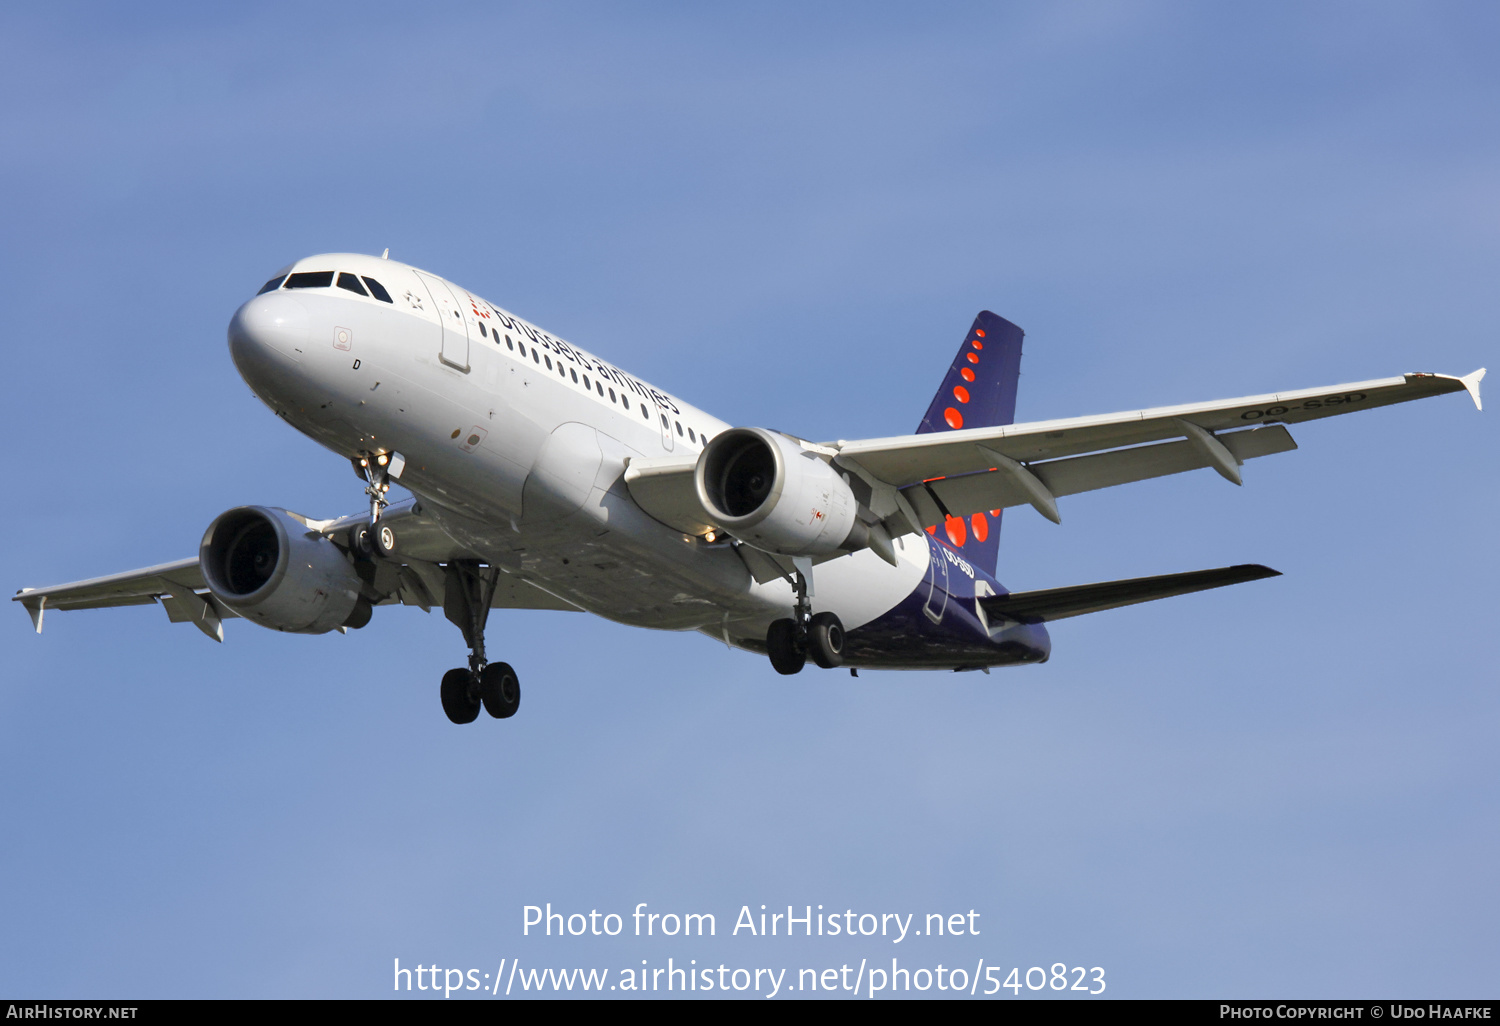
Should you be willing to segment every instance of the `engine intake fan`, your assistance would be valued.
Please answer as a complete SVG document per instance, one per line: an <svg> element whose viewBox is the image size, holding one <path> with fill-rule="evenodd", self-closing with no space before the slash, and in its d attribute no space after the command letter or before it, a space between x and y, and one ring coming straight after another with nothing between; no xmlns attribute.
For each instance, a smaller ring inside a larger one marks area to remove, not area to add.
<svg viewBox="0 0 1500 1026"><path fill-rule="evenodd" d="M200 567L213 596L240 616L269 628L286 632L321 634L352 622L360 597L361 581L345 552L326 537L311 531L286 510L271 507L248 506L231 509L214 520L205 533L200 549Z"/></svg>
<svg viewBox="0 0 1500 1026"><path fill-rule="evenodd" d="M862 548L867 542L865 526L858 519L859 504L846 479L817 453L806 450L791 437L761 428L736 428L718 434L704 450L696 465L694 482L698 500L720 527L754 547L789 556L825 556Z"/></svg>

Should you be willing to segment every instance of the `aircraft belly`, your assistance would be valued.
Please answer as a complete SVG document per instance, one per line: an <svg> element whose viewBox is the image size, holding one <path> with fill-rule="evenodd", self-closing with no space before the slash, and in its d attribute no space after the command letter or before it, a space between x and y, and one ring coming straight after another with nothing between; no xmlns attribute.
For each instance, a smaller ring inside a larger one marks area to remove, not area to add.
<svg viewBox="0 0 1500 1026"><path fill-rule="evenodd" d="M749 573L727 547L695 552L675 534L676 547L654 548L640 537L603 525L584 511L547 524L515 530L508 522L471 518L423 498L422 508L457 544L529 582L588 611L630 625L672 630L694 629L721 619L724 596L744 590ZM594 489L592 501L604 501L602 490ZM616 507L613 523L617 529L622 519Z"/></svg>
<svg viewBox="0 0 1500 1026"><path fill-rule="evenodd" d="M1050 653L1050 640L1042 625L1015 625L989 632L978 620L971 603L951 602L942 622L934 624L927 613L928 597L919 589L883 616L846 635L845 664L855 667L901 669L951 669L1011 665L1045 661Z"/></svg>
<svg viewBox="0 0 1500 1026"><path fill-rule="evenodd" d="M980 594L1004 593L995 580L932 536L917 536L930 555L924 573L913 589L879 616L846 632L845 663L860 668L953 669L1046 661L1051 643L1043 626L1008 623L990 624L976 602ZM906 537L908 549L914 548L912 536Z"/></svg>

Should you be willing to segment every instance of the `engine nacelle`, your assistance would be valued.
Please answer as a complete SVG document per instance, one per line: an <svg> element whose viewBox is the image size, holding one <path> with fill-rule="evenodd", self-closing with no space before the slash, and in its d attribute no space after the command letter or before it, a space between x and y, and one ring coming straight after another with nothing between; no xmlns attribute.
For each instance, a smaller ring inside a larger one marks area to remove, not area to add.
<svg viewBox="0 0 1500 1026"><path fill-rule="evenodd" d="M284 509L255 506L233 508L216 518L206 531L200 549L200 566L205 580L215 598L244 618L278 631L314 634L326 633L350 621L360 600L361 581L344 552L324 535L310 534L307 527Z"/></svg>
<svg viewBox="0 0 1500 1026"><path fill-rule="evenodd" d="M757 548L790 556L830 555L864 546L866 532L857 517L859 505L846 480L826 461L785 435L759 428L735 428L717 435L700 455L695 472L696 497L721 528Z"/></svg>

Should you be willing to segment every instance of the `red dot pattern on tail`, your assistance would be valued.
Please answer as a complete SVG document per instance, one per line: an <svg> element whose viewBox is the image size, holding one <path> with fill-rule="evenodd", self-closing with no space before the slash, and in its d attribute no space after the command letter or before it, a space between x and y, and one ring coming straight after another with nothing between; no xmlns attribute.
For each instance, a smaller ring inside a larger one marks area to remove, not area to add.
<svg viewBox="0 0 1500 1026"><path fill-rule="evenodd" d="M947 517L945 523L945 532L950 542L956 547L962 547L966 539L966 531L964 519L957 517Z"/></svg>
<svg viewBox="0 0 1500 1026"><path fill-rule="evenodd" d="M986 541L989 532L987 519L983 511L972 515L971 520L973 535L977 542L982 542Z"/></svg>
<svg viewBox="0 0 1500 1026"><path fill-rule="evenodd" d="M1013 422L1014 363L1019 361L1019 328L996 318L1005 329L996 339L998 347L994 354L986 352L988 330L975 326L966 337L946 384L948 395L935 398L919 431L962 430L967 423L978 426ZM1001 509L952 515L944 509L938 524L926 528L927 533L958 549L964 549L971 538L976 548L993 546L998 537ZM981 355L1001 360L1005 381L996 381L987 362L987 377L980 378ZM1010 388L1013 397L1001 399L1003 413L994 409L997 389ZM986 548L977 553L983 559L993 558Z"/></svg>

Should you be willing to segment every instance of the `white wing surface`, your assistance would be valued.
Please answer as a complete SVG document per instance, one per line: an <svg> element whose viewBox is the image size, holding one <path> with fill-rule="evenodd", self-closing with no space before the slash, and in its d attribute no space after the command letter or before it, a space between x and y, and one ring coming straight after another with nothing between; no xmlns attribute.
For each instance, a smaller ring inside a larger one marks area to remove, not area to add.
<svg viewBox="0 0 1500 1026"><path fill-rule="evenodd" d="M861 475L879 496L888 485L899 489L899 498L886 495L888 501L925 527L954 516L1028 503L1057 522L1056 497L1209 466L1238 485L1243 460L1297 448L1284 425L1467 390L1478 407L1481 369L1463 377L1424 373L1327 387L1112 414L890 438L836 443L835 463ZM888 523L893 513L874 507Z"/></svg>
<svg viewBox="0 0 1500 1026"><path fill-rule="evenodd" d="M1200 468L1211 468L1238 485L1244 460L1297 448L1285 425L1466 390L1479 407L1483 368L1463 377L1424 373L1327 387L1103 415L865 440L802 444L859 478L869 490L868 506L893 534L910 533L941 522L947 517L1028 504L1058 522L1057 497ZM712 520L696 499L692 479L694 458L668 458L632 461L625 478L637 502L653 516L681 530L699 534Z"/></svg>
<svg viewBox="0 0 1500 1026"><path fill-rule="evenodd" d="M198 559L193 557L142 569L76 582L35 589L22 588L14 598L26 608L40 634L46 609L66 610L163 603L172 622L191 622L211 638L223 641L222 619L238 615L217 602L206 590Z"/></svg>
<svg viewBox="0 0 1500 1026"><path fill-rule="evenodd" d="M81 581L39 588L22 588L13 598L25 607L40 634L46 610L72 610L161 603L171 622L190 622L216 641L223 641L222 620L239 616L209 592L197 556L149 567ZM370 596L376 605L401 603L429 610L444 605L445 576L442 564L449 560L476 557L443 534L429 519L414 515L412 499L393 504L383 521L396 525L403 549L397 560L383 560L376 570ZM501 574L491 604L492 608L514 608L577 611L578 607L510 574ZM368 522L368 515L319 522L293 514L311 529L332 535L353 524Z"/></svg>

